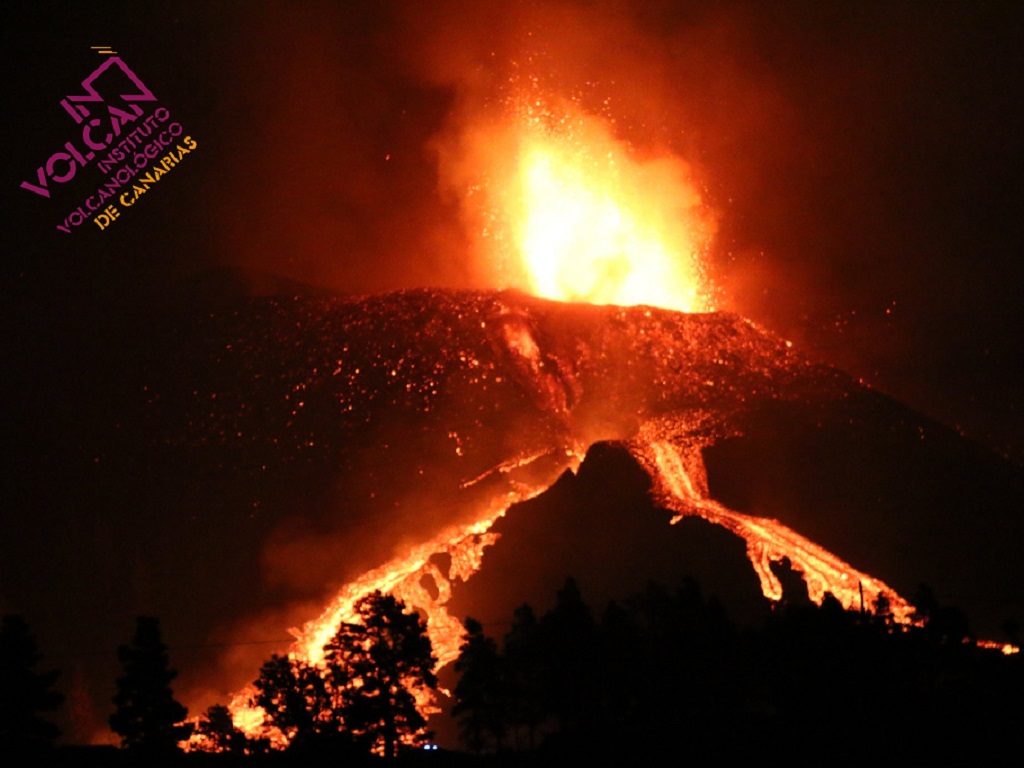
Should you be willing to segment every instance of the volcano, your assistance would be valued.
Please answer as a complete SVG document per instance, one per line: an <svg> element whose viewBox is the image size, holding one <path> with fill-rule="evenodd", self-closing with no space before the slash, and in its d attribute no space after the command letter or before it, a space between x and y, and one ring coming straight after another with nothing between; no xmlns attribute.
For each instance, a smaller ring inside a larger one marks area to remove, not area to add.
<svg viewBox="0 0 1024 768"><path fill-rule="evenodd" d="M280 514L297 512L281 498L300 498L311 530L274 549L273 560L299 559L308 578L329 584L330 557L343 556L335 544L367 525L387 533L384 542L343 555L365 569L296 635L313 656L356 597L374 588L390 589L429 614L432 638L443 663L455 657L461 626L444 605L501 544L493 523L578 469L577 485L593 487L596 478L646 476L645 494L674 521L700 518L738 537L766 598L783 596L771 563L786 559L803 577L812 600L831 592L852 609L886 595L898 620L908 621L912 610L906 599L923 582L970 612L979 631L995 634L999 623L1021 612L1022 475L1018 469L955 433L832 368L813 363L781 339L736 315L552 302L513 292L419 290L362 298L265 298L209 312L178 328L147 376L145 413L152 423L188 425L160 439L165 449L214 458L202 471L216 489L226 481L253 490L273 488ZM616 458L605 472L585 472L593 446L606 446ZM179 371L198 371L203 379L173 386Z"/></svg>
<svg viewBox="0 0 1024 768"><path fill-rule="evenodd" d="M785 341L737 315L556 302L509 291L410 290L367 297L275 296L225 298L221 285L206 298L125 322L120 316L101 319L122 334L81 352L103 363L25 399L66 437L41 471L62 466L40 508L70 494L83 514L67 528L30 527L32 505L20 519L26 548L58 547L51 560L4 570L4 584L12 594L58 578L75 587L49 597L48 609L90 647L112 647L120 638L95 615L153 612L223 647L180 658L184 696L193 713L252 680L264 656L288 646L284 630L295 625L293 650L314 657L358 597L377 588L392 592L428 615L431 638L442 663L456 657L463 615L507 616L510 605L545 594L570 572L607 594L624 574L687 572L745 604L784 596L774 563L786 559L815 601L830 591L852 609L886 595L898 619L910 619L909 598L922 582L968 613L979 636L996 637L1004 620L1023 616L1024 475L1017 466L833 368L813 362ZM72 427L84 403L110 428L85 434ZM87 555L94 579L76 577Z"/></svg>

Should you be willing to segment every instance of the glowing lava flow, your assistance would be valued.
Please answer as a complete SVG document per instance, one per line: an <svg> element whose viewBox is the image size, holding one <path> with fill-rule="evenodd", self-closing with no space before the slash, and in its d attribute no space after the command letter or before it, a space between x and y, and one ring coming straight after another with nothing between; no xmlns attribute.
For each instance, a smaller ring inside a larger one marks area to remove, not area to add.
<svg viewBox="0 0 1024 768"><path fill-rule="evenodd" d="M709 242L709 217L679 158L666 156L644 161L636 158L630 147L614 137L606 123L563 101L555 111L542 100L521 100L514 128L515 161L496 187L500 210L494 220L504 223L532 293L545 298L602 304L649 305L689 312L713 310L713 299L703 260ZM709 498L699 448L684 456L670 441L637 443L635 455L655 479L657 501L678 514L673 523L686 514L697 514L739 535L747 542L748 554L768 599L779 600L783 591L769 565L786 557L805 577L810 597L819 604L827 591L832 593L849 609L861 601L861 590L888 598L896 621L909 623L913 608L887 585L860 572L774 520L752 518L729 510Z"/></svg>
<svg viewBox="0 0 1024 768"><path fill-rule="evenodd" d="M655 306L689 312L714 310L713 295L703 261L712 228L698 192L689 179L686 165L672 155L642 161L627 145L614 137L608 124L563 101L555 110L543 100L520 100L514 127L515 159L494 188L500 210L493 218L498 229L503 225L525 275L530 292L541 297L578 302ZM769 564L787 558L805 577L810 597L819 604L827 591L833 593L848 609L859 604L862 590L888 598L896 621L910 622L913 608L887 585L862 573L776 521L753 518L729 510L708 497L703 465L698 448L685 456L669 441L636 442L635 455L655 480L656 500L679 515L697 514L743 537L766 598L779 600L783 591Z"/></svg>
<svg viewBox="0 0 1024 768"><path fill-rule="evenodd" d="M376 591L392 594L408 606L425 614L428 634L439 668L454 661L458 655L464 629L460 621L447 611L446 604L451 597L452 581L467 579L480 568L484 549L497 541L499 534L488 532L495 521L502 517L512 504L527 500L544 491L548 485L516 483L514 489L492 499L474 523L449 528L405 555L369 571L343 587L319 617L308 622L300 629L292 631L296 639L288 653L289 657L317 665L323 661L324 647L342 623L356 620L354 605L361 598ZM253 702L253 687L247 687L234 695L229 705L234 725L250 737L265 737L276 748L287 747L287 737L268 723L264 710ZM438 712L432 693L427 690L414 690L418 707L425 715ZM529 463L540 456L529 456L503 464L484 474L505 473ZM189 750L206 749L201 736L194 736L184 747ZM565 466L576 469L583 457L568 452ZM428 578L432 580L437 594L433 596L423 582ZM447 555L451 563L444 570L438 561ZM480 482L484 478L478 477L466 482L467 486Z"/></svg>
<svg viewBox="0 0 1024 768"><path fill-rule="evenodd" d="M773 519L751 517L731 510L709 497L705 470L699 445L685 451L668 440L637 441L630 446L634 456L655 480L652 492L657 503L677 513L671 522L675 523L689 515L696 515L723 527L744 539L747 545L747 555L759 578L763 595L776 602L783 597L782 586L770 567L771 563L788 559L794 569L802 573L811 600L820 605L826 593L831 593L848 610L862 609L861 601L865 595L887 597L894 620L903 624L913 622L914 607L883 582L857 570L842 560Z"/></svg>

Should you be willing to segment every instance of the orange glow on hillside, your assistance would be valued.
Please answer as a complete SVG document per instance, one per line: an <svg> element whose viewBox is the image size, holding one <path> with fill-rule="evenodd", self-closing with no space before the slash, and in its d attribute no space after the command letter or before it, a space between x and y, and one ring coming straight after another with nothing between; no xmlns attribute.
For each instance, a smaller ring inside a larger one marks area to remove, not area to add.
<svg viewBox="0 0 1024 768"><path fill-rule="evenodd" d="M643 156L613 134L611 122L584 112L573 102L558 101L556 106L534 98L512 108L512 119L468 129L463 139L469 179L485 179L470 187L470 197L483 193L482 209L469 228L480 230L485 258L501 265L500 282L543 298L599 304L648 305L683 311L713 311L716 305L704 262L714 225L684 161L668 153Z"/></svg>
<svg viewBox="0 0 1024 768"><path fill-rule="evenodd" d="M496 496L478 513L476 522L444 529L435 537L345 585L319 615L299 629L290 630L296 639L289 651L289 657L315 665L323 663L325 646L343 622L359 621L354 606L359 599L376 591L390 593L425 616L427 631L439 668L454 661L458 656L464 630L460 621L448 612L446 605L451 596L453 582L466 580L480 568L484 550L499 538L488 530L513 504L533 497L547 488L546 482L533 485L519 484L514 490ZM254 702L255 688L249 686L234 695L228 705L235 726L249 736L266 738L275 750L288 746L289 737L268 722L265 711ZM439 712L432 692L425 689L413 689L418 708L425 716ZM534 461L538 456L524 456L493 468L491 472L504 473ZM194 735L181 746L187 751L207 751L212 749L202 736ZM575 469L582 460L582 456L566 455L566 466ZM437 555L447 555L450 564L443 570L437 563ZM424 585L424 578L432 581L437 593L433 596ZM466 484L478 482L481 478L475 478Z"/></svg>

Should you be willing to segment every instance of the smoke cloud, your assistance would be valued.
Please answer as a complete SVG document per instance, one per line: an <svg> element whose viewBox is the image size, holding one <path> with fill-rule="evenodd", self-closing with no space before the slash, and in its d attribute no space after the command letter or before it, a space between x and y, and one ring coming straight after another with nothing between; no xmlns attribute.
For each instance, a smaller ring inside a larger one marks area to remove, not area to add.
<svg viewBox="0 0 1024 768"><path fill-rule="evenodd" d="M1001 128L1021 114L1021 97L1004 73L1019 70L1020 54L1007 33L1017 16L1010 5L921 10L913 3L830 5L804 1L773 3L553 1L472 3L452 1L434 3L267 4L265 14L232 27L227 80L233 85L219 111L232 145L223 157L227 190L217 207L221 258L346 293L425 285L487 287L495 278L476 256L445 164L469 124L499 110L511 87L526 85L572 98L587 111L613 120L617 137L641 152L669 152L685 161L707 204L721 214L712 257L715 282L722 288L727 307L760 321L810 350L948 422L960 422L990 442L1004 444L1011 430L966 393L994 388L1020 406L1004 376L1019 354L1003 334L1006 318L1021 319L1010 289L1022 276L1018 259L1011 258L1024 239L1011 211L1022 140ZM981 302L994 308L967 333L961 319Z"/></svg>

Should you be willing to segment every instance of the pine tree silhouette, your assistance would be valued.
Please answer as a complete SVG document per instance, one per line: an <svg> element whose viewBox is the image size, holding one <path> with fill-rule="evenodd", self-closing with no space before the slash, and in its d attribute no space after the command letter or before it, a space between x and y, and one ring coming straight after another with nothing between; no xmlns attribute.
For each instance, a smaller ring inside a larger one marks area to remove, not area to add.
<svg viewBox="0 0 1024 768"><path fill-rule="evenodd" d="M396 756L400 743L420 744L429 736L412 691L419 689L435 689L438 683L432 669L436 663L424 623L416 613L406 613L404 604L392 596L376 591L354 604L361 623L342 625L336 635L324 648L331 685L343 700L342 715L346 729L369 746L381 748L386 757Z"/></svg>
<svg viewBox="0 0 1024 768"><path fill-rule="evenodd" d="M596 655L598 648L597 626L575 580L570 577L556 594L556 605L539 619L546 671L546 700L564 730L577 730L594 719L593 709L597 703L599 690Z"/></svg>
<svg viewBox="0 0 1024 768"><path fill-rule="evenodd" d="M279 729L289 741L289 747L312 755L327 750L333 753L376 750L387 756L396 755L400 744L416 744L428 737L425 720L419 711L413 691L436 688L437 682L432 670L436 662L425 627L418 614L405 612L405 603L377 591L359 600L354 606L358 622L342 624L335 636L324 647L324 665L311 665L298 658L275 655L262 666L260 677L254 682L254 702L265 710L268 723Z"/></svg>
<svg viewBox="0 0 1024 768"><path fill-rule="evenodd" d="M465 634L458 659L455 664L455 671L461 675L454 691L456 701L451 714L459 719L461 738L475 753L482 753L489 745L498 751L502 748L508 716L507 689L503 659L494 640L485 636L481 622L469 617L465 622Z"/></svg>
<svg viewBox="0 0 1024 768"><path fill-rule="evenodd" d="M321 670L299 659L286 655L275 654L262 666L259 677L254 683L256 704L264 709L270 723L281 731L287 738L291 746L302 746L339 733L343 725L340 712L341 702L327 687L327 682Z"/></svg>
<svg viewBox="0 0 1024 768"><path fill-rule="evenodd" d="M141 616L137 618L136 630L132 645L119 647L118 656L125 674L117 680L117 693L113 700L116 709L109 719L111 729L122 737L122 747L147 752L164 753L176 751L178 742L189 737L191 726L182 724L188 710L175 699L170 685L178 673L170 668L166 646L162 642L158 618Z"/></svg>
<svg viewBox="0 0 1024 768"><path fill-rule="evenodd" d="M540 624L532 607L526 602L515 609L512 624L503 641L503 654L507 667L508 718L517 747L524 746L531 749L536 747L540 729L550 709L546 696L547 680L543 639L541 635ZM525 745L521 744L521 730L525 730Z"/></svg>
<svg viewBox="0 0 1024 768"><path fill-rule="evenodd" d="M247 738L246 734L235 726L229 708L221 704L216 704L209 707L196 726L196 732L201 735L210 746L210 751L238 754L266 752L267 746L264 741Z"/></svg>
<svg viewBox="0 0 1024 768"><path fill-rule="evenodd" d="M60 732L56 726L42 718L40 714L56 710L63 701L63 696L51 688L59 675L59 671L36 672L35 668L40 660L36 642L25 620L21 616L6 615L0 627L0 749L17 751L51 746Z"/></svg>

